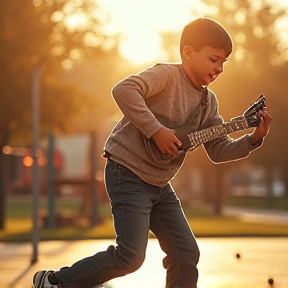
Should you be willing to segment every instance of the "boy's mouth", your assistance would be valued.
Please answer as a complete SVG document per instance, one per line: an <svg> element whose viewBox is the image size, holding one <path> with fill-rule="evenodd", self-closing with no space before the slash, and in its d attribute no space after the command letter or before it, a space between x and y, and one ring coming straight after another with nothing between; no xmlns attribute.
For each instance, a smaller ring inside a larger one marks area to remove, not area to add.
<svg viewBox="0 0 288 288"><path fill-rule="evenodd" d="M215 81L218 76L217 74L213 75L210 74L209 76L211 80L211 82Z"/></svg>

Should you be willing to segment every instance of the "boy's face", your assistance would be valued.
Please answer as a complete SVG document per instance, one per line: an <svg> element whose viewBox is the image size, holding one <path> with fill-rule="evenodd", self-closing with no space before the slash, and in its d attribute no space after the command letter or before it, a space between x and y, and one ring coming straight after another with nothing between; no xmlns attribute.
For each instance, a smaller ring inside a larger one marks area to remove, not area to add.
<svg viewBox="0 0 288 288"><path fill-rule="evenodd" d="M227 57L225 53L222 49L218 49L211 47L203 47L200 51L196 51L190 46L185 46L183 50L183 57L182 64L185 71L190 79L197 88L199 88L204 85L207 86L211 83L216 80L219 75L223 72L223 67L225 62L227 61Z"/></svg>

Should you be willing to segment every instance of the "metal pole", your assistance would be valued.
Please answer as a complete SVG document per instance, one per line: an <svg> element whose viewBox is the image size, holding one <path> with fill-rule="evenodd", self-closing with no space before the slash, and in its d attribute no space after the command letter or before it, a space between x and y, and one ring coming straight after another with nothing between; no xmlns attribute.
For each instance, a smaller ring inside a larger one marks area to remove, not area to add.
<svg viewBox="0 0 288 288"><path fill-rule="evenodd" d="M48 139L47 160L47 176L48 204L48 211L49 209L48 218L48 227L52 229L55 225L55 194L53 181L55 172L54 171L54 135L52 131L50 130L48 135Z"/></svg>
<svg viewBox="0 0 288 288"><path fill-rule="evenodd" d="M39 170L38 163L37 159L38 159L37 155L39 135L39 109L40 87L40 77L42 66L38 66L33 70L32 75L32 155L33 159L32 172L32 211L33 229L32 233L33 255L30 263L36 263L38 260L38 248L39 234L38 219L39 185Z"/></svg>
<svg viewBox="0 0 288 288"><path fill-rule="evenodd" d="M90 154L91 168L90 172L91 188L91 199L92 203L91 208L91 219L90 223L91 227L93 227L97 224L98 218L98 212L97 193L95 175L97 170L96 155L96 145L95 132L91 132L91 137L90 135L91 141Z"/></svg>

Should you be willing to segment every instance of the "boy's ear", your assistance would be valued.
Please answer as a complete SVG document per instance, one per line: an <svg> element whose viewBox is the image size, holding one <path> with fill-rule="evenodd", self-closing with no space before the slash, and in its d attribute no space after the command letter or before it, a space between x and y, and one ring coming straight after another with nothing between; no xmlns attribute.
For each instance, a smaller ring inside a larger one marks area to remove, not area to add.
<svg viewBox="0 0 288 288"><path fill-rule="evenodd" d="M192 46L184 46L183 51L183 55L185 59L189 60L191 59L193 50Z"/></svg>

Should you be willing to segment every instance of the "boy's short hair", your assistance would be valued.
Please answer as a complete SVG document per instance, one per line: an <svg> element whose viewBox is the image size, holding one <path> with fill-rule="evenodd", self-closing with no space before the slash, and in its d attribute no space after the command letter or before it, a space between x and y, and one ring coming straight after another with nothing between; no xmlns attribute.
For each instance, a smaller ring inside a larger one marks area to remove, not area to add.
<svg viewBox="0 0 288 288"><path fill-rule="evenodd" d="M180 52L182 58L182 53L184 46L192 46L194 50L198 52L204 47L212 47L218 49L223 49L227 56L227 57L231 54L233 45L229 33L225 30L223 26L214 20L206 17L200 17L190 22L190 23L185 26L182 32L180 40Z"/></svg>

